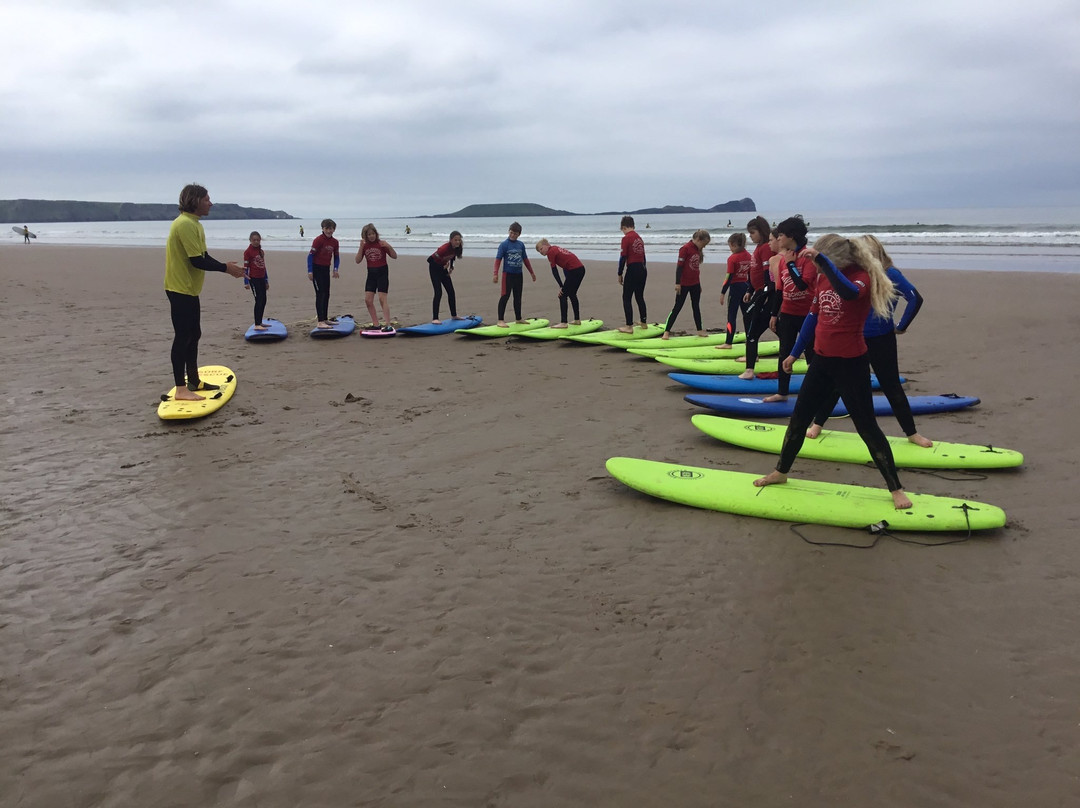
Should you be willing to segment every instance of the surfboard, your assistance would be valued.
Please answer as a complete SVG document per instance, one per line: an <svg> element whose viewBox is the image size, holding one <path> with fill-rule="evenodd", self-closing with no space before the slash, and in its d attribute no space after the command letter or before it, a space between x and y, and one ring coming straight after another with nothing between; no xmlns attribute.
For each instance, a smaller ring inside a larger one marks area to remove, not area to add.
<svg viewBox="0 0 1080 808"><path fill-rule="evenodd" d="M253 323L245 333L244 338L249 341L258 342L265 342L278 341L286 338L288 334L285 324L278 320L270 318L263 318L263 325L270 327L266 330L258 331Z"/></svg>
<svg viewBox="0 0 1080 808"><path fill-rule="evenodd" d="M332 322L332 328L327 329L316 327L310 331L310 336L314 338L323 339L330 339L343 337L352 334L356 327L354 318L350 315L342 315Z"/></svg>
<svg viewBox="0 0 1080 808"><path fill-rule="evenodd" d="M683 371L719 375L738 375L746 370L745 364L734 360L711 360L689 359L667 356L656 356L655 361ZM758 361L755 366L757 372L777 372L779 364L777 358L765 358ZM805 360L801 359L794 362L793 373L798 374L804 374L808 366Z"/></svg>
<svg viewBox="0 0 1080 808"><path fill-rule="evenodd" d="M550 321L544 318L529 318L525 323L510 321L507 327L500 327L496 325L482 326L470 328L459 328L454 331L462 335L487 338L514 335L548 326Z"/></svg>
<svg viewBox="0 0 1080 808"><path fill-rule="evenodd" d="M649 495L692 507L784 521L856 528L887 522L889 531L960 531L993 529L1005 525L1006 513L996 506L967 500L932 495L908 494L914 507L902 511L895 508L889 493L884 487L874 488L791 478L785 483L757 488L752 482L764 475L697 467L615 456L606 462L608 472L626 485Z"/></svg>
<svg viewBox="0 0 1080 808"><path fill-rule="evenodd" d="M616 329L612 329L581 335L567 336L568 340L585 344L598 345L612 347L618 347L625 342L646 339L657 336L663 333L664 328L663 324L650 324L645 326L635 326L632 333L625 333Z"/></svg>
<svg viewBox="0 0 1080 808"><path fill-rule="evenodd" d="M663 340L662 336L656 336L644 340L632 346L635 349L659 349L667 351L680 348L699 348L707 346L715 346L725 342L727 336L723 333L711 333L704 337L693 335L672 336L667 340ZM734 339L736 344L745 343L745 334L737 334ZM723 358L723 353L718 351L719 358ZM661 323L661 335L664 327Z"/></svg>
<svg viewBox="0 0 1080 808"><path fill-rule="evenodd" d="M218 391L198 391L204 398L200 401L178 401L174 398L177 387L173 387L161 397L157 412L161 420L184 420L200 418L215 412L231 399L236 389L237 381L235 374L228 367L212 365L199 367L199 377L202 382L220 386Z"/></svg>
<svg viewBox="0 0 1080 808"><path fill-rule="evenodd" d="M692 393L684 396L684 400L694 405L729 414L768 418L780 418L792 415L797 397L791 395L786 401L766 402L761 397L716 394L704 394ZM925 414L954 411L978 405L980 398L947 394L935 396L907 396L913 414ZM873 398L874 415L892 415L891 406L885 396L876 394ZM849 413L841 400L833 410L831 417L845 416Z"/></svg>
<svg viewBox="0 0 1080 808"><path fill-rule="evenodd" d="M663 356L688 359L731 360L746 355L746 343L736 343L729 348L722 348L717 345L711 345L665 348L640 348L631 343L626 346L627 352L644 357L653 358ZM758 357L771 356L779 355L779 341L774 340L759 343Z"/></svg>
<svg viewBox="0 0 1080 808"><path fill-rule="evenodd" d="M367 338L387 338L396 336L398 330L392 327L368 328L360 331L361 336Z"/></svg>
<svg viewBox="0 0 1080 808"><path fill-rule="evenodd" d="M897 467L929 469L992 469L1017 467L1023 464L1023 455L1019 452L999 447L939 442L928 448L917 446L903 437L887 436ZM772 454L780 454L787 425L767 424L709 415L698 414L691 417L692 424L707 435L730 444ZM806 439L797 457L839 462L867 464L873 462L869 451L857 433L824 429L817 439Z"/></svg>
<svg viewBox="0 0 1080 808"><path fill-rule="evenodd" d="M11 229L20 236L25 236L23 228L15 226ZM32 232L29 232L29 238L37 238L36 234Z"/></svg>
<svg viewBox="0 0 1080 808"><path fill-rule="evenodd" d="M597 319L582 320L579 325L568 324L566 328L557 328L550 326L523 332L522 336L532 339L551 340L577 335L593 333L602 327L604 321Z"/></svg>
<svg viewBox="0 0 1080 808"><path fill-rule="evenodd" d="M462 328L474 328L482 325L482 317L475 315L471 315L461 318L449 318L438 324L432 323L425 323L408 326L398 329L399 333L405 335L427 336L451 333Z"/></svg>
<svg viewBox="0 0 1080 808"><path fill-rule="evenodd" d="M681 384L699 390L717 393L731 393L743 395L769 395L778 391L778 379L741 379L736 375L714 375L690 373L669 372L668 377ZM806 374L796 374L791 376L789 389L791 393L798 393ZM871 374L871 389L880 389L880 384L876 376ZM902 384L906 382L905 377L899 377Z"/></svg>

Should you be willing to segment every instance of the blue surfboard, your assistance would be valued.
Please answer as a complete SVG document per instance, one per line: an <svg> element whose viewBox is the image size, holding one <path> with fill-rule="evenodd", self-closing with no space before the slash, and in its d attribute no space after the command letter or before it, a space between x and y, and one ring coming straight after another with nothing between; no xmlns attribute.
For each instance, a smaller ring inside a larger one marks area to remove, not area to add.
<svg viewBox="0 0 1080 808"><path fill-rule="evenodd" d="M757 418L776 418L789 417L794 409L796 397L791 395L787 401L765 402L761 397L709 394L688 394L684 398L688 403L731 415L745 415ZM913 414L923 414L953 411L977 405L980 398L946 394L934 396L908 396ZM892 415L891 406L885 396L873 396L874 415ZM848 412L841 400L832 413L832 417L847 416Z"/></svg>
<svg viewBox="0 0 1080 808"><path fill-rule="evenodd" d="M462 328L473 328L482 324L482 317L475 315L470 315L462 318L449 318L438 324L432 323L426 323L408 326L398 329L398 333L408 335L428 336L452 333L456 330Z"/></svg>
<svg viewBox="0 0 1080 808"><path fill-rule="evenodd" d="M278 320L269 318L264 318L263 325L268 326L268 330L256 330L254 323L248 328L245 334L245 339L249 341L262 342L278 341L286 338L288 334L285 324Z"/></svg>
<svg viewBox="0 0 1080 808"><path fill-rule="evenodd" d="M743 395L768 395L778 392L778 379L742 379L734 375L716 375L672 372L667 375L674 381L694 389L715 393L731 393ZM789 391L795 394L800 390L805 374L796 374L791 377ZM876 376L871 374L871 389L881 389ZM906 379L900 376L900 382L905 383Z"/></svg>
<svg viewBox="0 0 1080 808"><path fill-rule="evenodd" d="M317 326L310 331L310 336L314 338L325 339L339 338L352 334L355 329L355 323L354 318L350 315L343 315L334 320L331 328L319 328Z"/></svg>

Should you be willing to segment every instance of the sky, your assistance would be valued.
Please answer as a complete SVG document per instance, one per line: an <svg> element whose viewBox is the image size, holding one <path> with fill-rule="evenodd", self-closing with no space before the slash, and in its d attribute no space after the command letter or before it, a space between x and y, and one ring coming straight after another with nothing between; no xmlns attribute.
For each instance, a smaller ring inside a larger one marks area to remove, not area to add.
<svg viewBox="0 0 1080 808"><path fill-rule="evenodd" d="M968 0L709 2L413 0L282 2L278 0L195 0L165 4L144 0L40 0L6 5L0 39L0 197L172 203L188 181L206 185L213 201L282 210L301 217L390 217L452 212L472 203L527 202L583 213L675 204L703 208L747 196L768 211L1080 205L1080 4L1073 0L986 3Z"/></svg>

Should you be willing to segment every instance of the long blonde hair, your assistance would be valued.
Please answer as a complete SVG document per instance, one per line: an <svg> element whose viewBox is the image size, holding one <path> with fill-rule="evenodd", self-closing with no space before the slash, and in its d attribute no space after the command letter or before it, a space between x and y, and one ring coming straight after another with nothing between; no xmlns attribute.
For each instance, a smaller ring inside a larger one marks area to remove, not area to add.
<svg viewBox="0 0 1080 808"><path fill-rule="evenodd" d="M866 243L885 269L896 266L892 259L889 255L880 241L873 234L868 234L861 237Z"/></svg>
<svg viewBox="0 0 1080 808"><path fill-rule="evenodd" d="M814 249L828 257L839 270L856 264L869 274L871 304L875 313L882 317L889 317L897 293L881 262L864 239L849 239L836 234L827 234L820 237L814 244Z"/></svg>

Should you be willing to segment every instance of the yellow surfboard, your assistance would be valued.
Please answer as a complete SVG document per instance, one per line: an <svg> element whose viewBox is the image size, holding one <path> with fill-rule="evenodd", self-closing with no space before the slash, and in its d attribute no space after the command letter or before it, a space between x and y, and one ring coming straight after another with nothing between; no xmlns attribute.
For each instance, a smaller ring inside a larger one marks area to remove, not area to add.
<svg viewBox="0 0 1080 808"><path fill-rule="evenodd" d="M200 401L179 401L175 399L176 387L171 388L167 394L163 395L158 408L158 417L164 420L180 420L201 418L218 410L232 398L238 382L233 371L227 367L213 365L199 367L200 380L207 384L216 385L221 389L198 391L204 398Z"/></svg>

